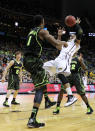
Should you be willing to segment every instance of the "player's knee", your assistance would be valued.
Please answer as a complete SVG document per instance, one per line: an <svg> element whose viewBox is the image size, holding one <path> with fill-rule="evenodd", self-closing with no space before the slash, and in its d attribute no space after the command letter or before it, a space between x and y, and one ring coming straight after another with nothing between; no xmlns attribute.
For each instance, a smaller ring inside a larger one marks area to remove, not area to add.
<svg viewBox="0 0 95 131"><path fill-rule="evenodd" d="M69 83L67 78L62 74L58 74L58 77L61 81L63 85Z"/></svg>
<svg viewBox="0 0 95 131"><path fill-rule="evenodd" d="M43 95L43 91L44 90L41 89L37 90L35 94L34 103L36 103L40 104L42 100Z"/></svg>

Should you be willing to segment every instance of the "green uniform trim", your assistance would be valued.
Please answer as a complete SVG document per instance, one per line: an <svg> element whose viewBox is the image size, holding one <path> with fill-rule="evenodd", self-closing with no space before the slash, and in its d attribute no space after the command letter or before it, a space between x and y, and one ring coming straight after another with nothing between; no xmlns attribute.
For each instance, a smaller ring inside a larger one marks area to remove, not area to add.
<svg viewBox="0 0 95 131"><path fill-rule="evenodd" d="M41 55L42 51L42 47L40 43L37 38L37 35L39 30L38 29L36 36L36 40L39 45L41 49L40 48L39 58Z"/></svg>
<svg viewBox="0 0 95 131"><path fill-rule="evenodd" d="M29 37L27 44L27 46L30 46L31 41L32 37L32 35L35 35L36 39L37 42L40 47L39 58L41 55L42 51L42 47L39 41L38 42L38 37L37 39L38 35L37 37L39 31L41 28L39 26L37 31L34 30L29 33L30 36Z"/></svg>
<svg viewBox="0 0 95 131"><path fill-rule="evenodd" d="M49 81L44 79L46 79L46 74L45 74L43 79L42 82L35 85L36 87L41 86L43 86L47 84L48 82L49 84Z"/></svg>
<svg viewBox="0 0 95 131"><path fill-rule="evenodd" d="M27 41L27 46L30 46L30 44L32 36L30 36L28 42Z"/></svg>
<svg viewBox="0 0 95 131"><path fill-rule="evenodd" d="M14 82L13 75L12 76L12 81L8 88L9 90L13 87L11 87Z"/></svg>

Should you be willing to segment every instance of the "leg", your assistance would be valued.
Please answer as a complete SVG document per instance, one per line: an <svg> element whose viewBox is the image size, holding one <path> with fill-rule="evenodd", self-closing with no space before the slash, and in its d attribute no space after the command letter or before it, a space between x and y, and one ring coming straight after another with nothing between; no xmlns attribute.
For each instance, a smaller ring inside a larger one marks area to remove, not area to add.
<svg viewBox="0 0 95 131"><path fill-rule="evenodd" d="M51 101L48 96L47 89L47 87L45 87L44 92L45 104L45 109L50 108L50 107L55 105L57 103L55 102L51 102Z"/></svg>
<svg viewBox="0 0 95 131"><path fill-rule="evenodd" d="M3 106L9 107L8 102L8 100L13 90L11 89L12 90L8 90L5 101L4 100Z"/></svg>
<svg viewBox="0 0 95 131"><path fill-rule="evenodd" d="M61 87L61 89L58 96L57 104L56 108L53 112L54 115L59 114L61 101L62 101L64 91Z"/></svg>
<svg viewBox="0 0 95 131"><path fill-rule="evenodd" d="M67 107L71 105L77 101L77 98L72 95L72 93L68 79L62 74L58 74L58 77L61 81L64 87L64 88L66 91L68 95L68 99L66 104L63 106Z"/></svg>
<svg viewBox="0 0 95 131"><path fill-rule="evenodd" d="M93 110L89 104L88 100L85 94L85 89L82 78L81 78L80 74L77 74L74 76L76 89L78 93L79 94L86 105L87 107L87 114L92 114Z"/></svg>
<svg viewBox="0 0 95 131"><path fill-rule="evenodd" d="M12 99L11 104L17 105L21 104L16 102L16 98L18 94L18 91L20 90L15 90L13 96L13 101Z"/></svg>
<svg viewBox="0 0 95 131"><path fill-rule="evenodd" d="M44 87L48 82L45 72L46 71L42 68L43 64L43 61L39 58L35 58L31 56L27 56L24 60L24 66L27 71L31 73L31 75L33 82L35 86L36 94L35 93L34 103L32 111L31 116L29 119L27 126L31 128L37 128L45 126L45 124L43 123L38 123L36 120L37 113L39 109L39 107L41 103L42 100Z"/></svg>
<svg viewBox="0 0 95 131"><path fill-rule="evenodd" d="M89 104L88 100L85 94L84 95L80 95L85 104L86 104L87 108L87 113L85 114L92 114L93 112L93 110Z"/></svg>
<svg viewBox="0 0 95 131"><path fill-rule="evenodd" d="M14 92L13 99L17 99L16 98L18 94L18 91L20 90L15 90Z"/></svg>
<svg viewBox="0 0 95 131"><path fill-rule="evenodd" d="M34 128L38 128L46 125L43 123L39 123L36 121L36 117L41 103L43 95L43 89L40 89L36 91L34 99L34 103L33 107L32 112L27 125L29 126L27 127Z"/></svg>

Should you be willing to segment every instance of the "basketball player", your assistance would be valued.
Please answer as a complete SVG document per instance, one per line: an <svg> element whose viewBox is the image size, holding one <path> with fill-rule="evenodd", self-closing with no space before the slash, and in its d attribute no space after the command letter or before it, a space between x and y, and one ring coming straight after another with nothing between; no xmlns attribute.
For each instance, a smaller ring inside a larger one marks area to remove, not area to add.
<svg viewBox="0 0 95 131"><path fill-rule="evenodd" d="M16 59L15 57L15 59L10 61L7 67L6 66L4 73L3 71L2 82L5 82L5 78L7 74L8 70L9 71L8 80L8 89L6 90L8 90L6 98L3 104L3 106L8 107L9 107L8 100L13 90L14 90L13 101L12 99L11 104L17 105L21 103L17 103L16 100L17 95L19 90L19 83L22 83L22 62L20 61L21 57L21 52L19 51L18 50L15 54Z"/></svg>
<svg viewBox="0 0 95 131"><path fill-rule="evenodd" d="M65 88L68 95L68 100L66 104L66 106L70 106L71 105L78 100L77 99L77 98L72 95L72 93L68 79L65 77L70 75L70 65L72 57L76 51L77 52L80 48L80 42L83 32L83 31L79 24L77 23L81 23L80 22L79 18L76 22L75 29L76 27L76 36L74 35L71 36L69 40L70 41L64 42L68 44L68 47L67 48L63 47L62 48L62 49L58 57L54 60L49 61L43 64L45 65L43 67L46 71L47 73L48 71L51 76L54 75L56 75L57 74L59 79L60 79ZM61 102L57 103L59 107L60 103ZM60 35L62 35L61 32Z"/></svg>
<svg viewBox="0 0 95 131"><path fill-rule="evenodd" d="M85 94L85 88L84 90L85 87L83 83L83 82L82 78L81 73L82 68L85 72L87 69L87 68L84 63L83 61L82 54L79 55L81 56L76 56L76 54L72 60L71 65L71 70L70 68L71 72L71 75L66 78L70 81L69 82L71 85L72 87L74 85L76 88L78 94L79 94L86 105L87 107L87 113L85 114L92 114L93 112L93 110L89 104L88 100ZM64 88L65 87L61 86L61 90L59 96L58 97L57 105L56 110L52 113L55 114L59 114L60 108L59 104L58 103L62 103L61 102L63 96Z"/></svg>
<svg viewBox="0 0 95 131"><path fill-rule="evenodd" d="M44 30L44 20L43 16L39 15L36 15L34 18L34 22L35 26L30 32L28 36L28 38L27 45L25 49L24 60L24 66L27 71L31 73L31 76L33 80L34 86L35 84L35 89L36 91L34 99L34 103L31 115L28 122L27 126L31 128L37 128L45 126L45 123L38 123L36 119L37 113L39 109L42 99L43 95L46 90L46 86L48 82L45 72L45 70L43 68L43 62L41 58L43 51L43 47L47 46L46 45L46 41L47 41L52 45L57 48L60 49L63 47L61 46L67 46L67 44L62 41L58 40L56 40L52 35L51 36L47 30Z"/></svg>

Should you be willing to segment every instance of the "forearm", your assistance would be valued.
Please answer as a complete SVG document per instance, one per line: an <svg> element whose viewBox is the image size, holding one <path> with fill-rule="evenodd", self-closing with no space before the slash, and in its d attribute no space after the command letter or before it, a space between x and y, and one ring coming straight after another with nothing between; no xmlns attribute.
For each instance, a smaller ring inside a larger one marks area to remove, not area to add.
<svg viewBox="0 0 95 131"><path fill-rule="evenodd" d="M61 40L61 36L58 35L58 36L57 40Z"/></svg>
<svg viewBox="0 0 95 131"><path fill-rule="evenodd" d="M53 46L57 48L58 47L61 45L62 45L60 40L56 40L53 36L50 35L46 37L46 40L53 45Z"/></svg>
<svg viewBox="0 0 95 131"><path fill-rule="evenodd" d="M5 69L4 73L3 71L3 76L1 77L5 78L7 74L7 70Z"/></svg>
<svg viewBox="0 0 95 131"><path fill-rule="evenodd" d="M87 69L87 67L82 61L81 66L84 71L88 70Z"/></svg>
<svg viewBox="0 0 95 131"><path fill-rule="evenodd" d="M80 25L78 24L75 25L76 36L77 40L81 40L83 33L83 31Z"/></svg>

